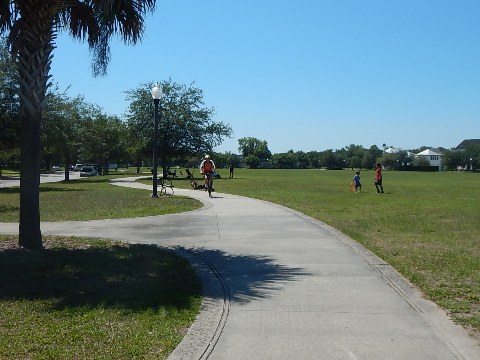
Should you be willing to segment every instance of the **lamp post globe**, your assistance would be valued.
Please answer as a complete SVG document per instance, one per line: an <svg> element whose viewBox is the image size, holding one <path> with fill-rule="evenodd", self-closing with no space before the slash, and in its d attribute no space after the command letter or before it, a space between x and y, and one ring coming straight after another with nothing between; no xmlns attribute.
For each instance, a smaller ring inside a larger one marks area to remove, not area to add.
<svg viewBox="0 0 480 360"><path fill-rule="evenodd" d="M159 107L159 103L161 98L163 94L161 89L157 83L151 90L151 95L154 102L154 123L153 146L153 155L152 178L152 197L157 198L158 196L157 188L158 184L157 168L158 166L158 137Z"/></svg>

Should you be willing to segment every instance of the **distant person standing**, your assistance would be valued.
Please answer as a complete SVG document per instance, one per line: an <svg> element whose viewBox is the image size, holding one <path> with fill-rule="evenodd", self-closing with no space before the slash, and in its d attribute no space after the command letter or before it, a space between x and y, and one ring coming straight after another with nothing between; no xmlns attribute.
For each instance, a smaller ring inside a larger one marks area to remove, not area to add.
<svg viewBox="0 0 480 360"><path fill-rule="evenodd" d="M360 172L358 170L355 174L355 177L354 175L353 180L355 192L361 192Z"/></svg>
<svg viewBox="0 0 480 360"><path fill-rule="evenodd" d="M234 168L233 164L230 164L229 169L229 174L230 174L229 178L233 178Z"/></svg>
<svg viewBox="0 0 480 360"><path fill-rule="evenodd" d="M379 193L384 193L383 184L382 186L382 181L381 164L379 163L376 164L375 179L374 177L375 182L376 192Z"/></svg>

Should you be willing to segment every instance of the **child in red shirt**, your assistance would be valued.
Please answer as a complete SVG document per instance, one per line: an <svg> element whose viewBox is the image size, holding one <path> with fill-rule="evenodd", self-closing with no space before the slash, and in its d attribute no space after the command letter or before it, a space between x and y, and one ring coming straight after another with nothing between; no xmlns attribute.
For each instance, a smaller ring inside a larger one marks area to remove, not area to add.
<svg viewBox="0 0 480 360"><path fill-rule="evenodd" d="M382 183L381 164L379 163L376 164L376 168L375 179L374 177L375 182L376 192L379 193L384 193L384 190L382 184Z"/></svg>

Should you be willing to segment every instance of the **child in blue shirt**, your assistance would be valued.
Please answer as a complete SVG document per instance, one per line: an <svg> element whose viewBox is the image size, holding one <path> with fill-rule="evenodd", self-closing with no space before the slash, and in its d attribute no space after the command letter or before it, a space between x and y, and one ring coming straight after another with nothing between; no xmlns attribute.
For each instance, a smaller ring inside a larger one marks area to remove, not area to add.
<svg viewBox="0 0 480 360"><path fill-rule="evenodd" d="M355 191L357 192L361 192L360 174L360 173L361 172L357 171L354 176L353 181L355 187Z"/></svg>

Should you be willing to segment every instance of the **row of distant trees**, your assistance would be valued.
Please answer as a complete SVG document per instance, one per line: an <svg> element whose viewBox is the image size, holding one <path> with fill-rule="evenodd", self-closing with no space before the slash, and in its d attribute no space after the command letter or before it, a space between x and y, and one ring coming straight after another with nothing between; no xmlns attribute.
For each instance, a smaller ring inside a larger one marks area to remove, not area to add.
<svg viewBox="0 0 480 360"><path fill-rule="evenodd" d="M244 160L245 165L251 168L266 167L290 169L301 168L344 168L348 167L355 168L371 168L378 161L382 161L383 151L373 144L368 150L359 145L351 145L339 150L312 151L308 152L290 150L284 153L278 153L272 154L269 149L266 141L250 137L239 139L239 150Z"/></svg>
<svg viewBox="0 0 480 360"><path fill-rule="evenodd" d="M431 147L424 146L408 151L400 151L396 153L386 153L374 144L369 148L352 144L336 150L330 149L322 151L314 151L306 152L289 150L288 152L271 154L266 141L250 137L239 139L239 150L244 160L244 164L251 168L265 167L293 169L298 168L326 168L335 169L339 168L372 169L376 163L380 163L384 166L393 169L404 169L410 166L421 167L430 165L427 159L423 157L415 157L408 153L418 153ZM442 151L442 170L454 170L459 166L476 169L480 163L480 145L471 145L461 151L452 149ZM221 159L223 154L217 154Z"/></svg>

